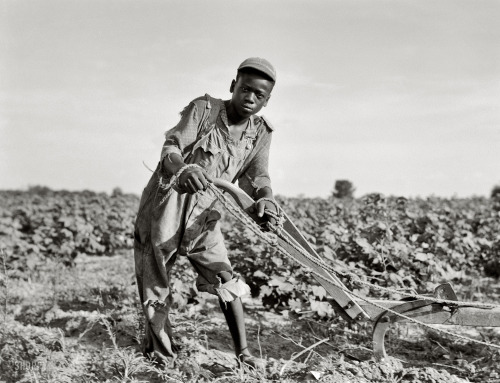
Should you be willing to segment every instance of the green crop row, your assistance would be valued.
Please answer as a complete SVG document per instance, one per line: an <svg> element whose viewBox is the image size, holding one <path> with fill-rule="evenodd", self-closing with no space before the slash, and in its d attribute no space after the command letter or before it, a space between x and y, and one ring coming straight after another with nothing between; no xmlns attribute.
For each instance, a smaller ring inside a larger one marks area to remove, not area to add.
<svg viewBox="0 0 500 383"><path fill-rule="evenodd" d="M281 205L304 235L326 262L340 272L353 274L362 280L380 286L409 291L430 292L438 283L454 281L461 284L473 284L477 278L500 276L500 205L498 200L483 198L454 199L430 198L424 199L386 198L379 194L372 194L359 199L336 199L278 198ZM133 247L133 224L138 204L138 196L116 193L110 196L103 193L54 191L44 189L25 191L0 191L0 245L12 275L25 278L48 258L55 258L70 266L79 254L102 255ZM310 273L276 252L275 248L264 243L240 222L225 213L223 224L227 247L235 270L242 275L250 286L254 297L260 297L267 307L300 311L311 310L322 317L333 314L326 300L326 291L313 280ZM185 286L191 273L174 270L174 296L179 303L198 298L194 289ZM348 287L362 294L385 296L376 289L353 283L341 276Z"/></svg>

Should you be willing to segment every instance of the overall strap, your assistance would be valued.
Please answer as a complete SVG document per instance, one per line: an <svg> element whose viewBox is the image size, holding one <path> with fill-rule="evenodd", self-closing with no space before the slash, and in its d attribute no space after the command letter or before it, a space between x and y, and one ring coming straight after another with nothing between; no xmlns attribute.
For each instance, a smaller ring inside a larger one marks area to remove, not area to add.
<svg viewBox="0 0 500 383"><path fill-rule="evenodd" d="M218 117L222 105L221 105L223 101L216 99L207 94L205 96L207 103L206 107L208 115L201 123L197 137L197 141L203 137L211 131L215 126L216 121Z"/></svg>

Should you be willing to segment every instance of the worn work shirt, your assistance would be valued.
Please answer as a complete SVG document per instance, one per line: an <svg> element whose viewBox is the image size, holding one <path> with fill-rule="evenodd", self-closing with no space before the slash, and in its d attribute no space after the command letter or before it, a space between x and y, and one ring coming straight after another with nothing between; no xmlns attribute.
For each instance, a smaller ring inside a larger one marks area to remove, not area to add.
<svg viewBox="0 0 500 383"><path fill-rule="evenodd" d="M194 194L170 193L160 185L168 183L170 176L160 163L144 190L141 200L135 227L136 268L138 279L148 281L139 287L149 299L162 290L157 299L163 300L169 291L169 271L175 260L176 255L187 255L199 274L198 286L217 283L216 275L221 271L232 271L224 244L219 222L220 214L215 196L207 191ZM166 138L161 157L174 153L180 154L186 163L198 164L213 176L234 182L238 180L240 185L248 194L253 195L260 188L271 185L267 167L271 134L272 130L266 122L258 117L251 118L240 140L234 140L229 133L227 115L223 101L206 96L190 103L183 111L181 120L178 125L166 133Z"/></svg>
<svg viewBox="0 0 500 383"><path fill-rule="evenodd" d="M245 155L241 163L236 163L235 157L242 157L234 152L233 148L239 147L239 143L230 136L228 128L227 114L222 100L214 99L207 95L192 101L182 112L180 122L172 129L165 133L166 140L162 149L161 159L171 153L180 154L186 163L197 163L194 157L196 149L200 148L214 156L216 161L225 161L225 171L220 174L213 174L214 168L208 169L213 175L226 179L232 182L238 181L240 187L253 197L260 188L271 186L268 168L272 127L264 117L252 116L249 120L249 125L245 131L241 140L244 144ZM216 121L214 130L210 123L209 116L213 109L220 110L219 117ZM207 162L199 162L200 166L205 167ZM214 134L204 135L206 131L214 132Z"/></svg>

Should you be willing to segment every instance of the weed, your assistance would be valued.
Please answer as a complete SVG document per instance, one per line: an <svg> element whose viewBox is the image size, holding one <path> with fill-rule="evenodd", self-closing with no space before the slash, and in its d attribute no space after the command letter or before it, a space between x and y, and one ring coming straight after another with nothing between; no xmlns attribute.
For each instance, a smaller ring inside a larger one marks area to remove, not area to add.
<svg viewBox="0 0 500 383"><path fill-rule="evenodd" d="M6 323L7 319L8 312L9 288L9 278L7 268L6 255L3 248L0 250L2 258L2 270L3 274L2 279L2 292L3 298L2 302L3 320L4 324Z"/></svg>

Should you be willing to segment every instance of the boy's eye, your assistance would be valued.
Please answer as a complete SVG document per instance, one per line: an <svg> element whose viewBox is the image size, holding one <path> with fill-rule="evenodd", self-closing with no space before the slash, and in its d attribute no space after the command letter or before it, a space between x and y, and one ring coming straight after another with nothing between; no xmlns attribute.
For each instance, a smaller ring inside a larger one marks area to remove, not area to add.
<svg viewBox="0 0 500 383"><path fill-rule="evenodd" d="M248 88L244 86L243 86L240 88L242 93L246 93L254 91L250 88ZM261 100L265 98L265 95L261 93L256 93L256 98L259 100Z"/></svg>

